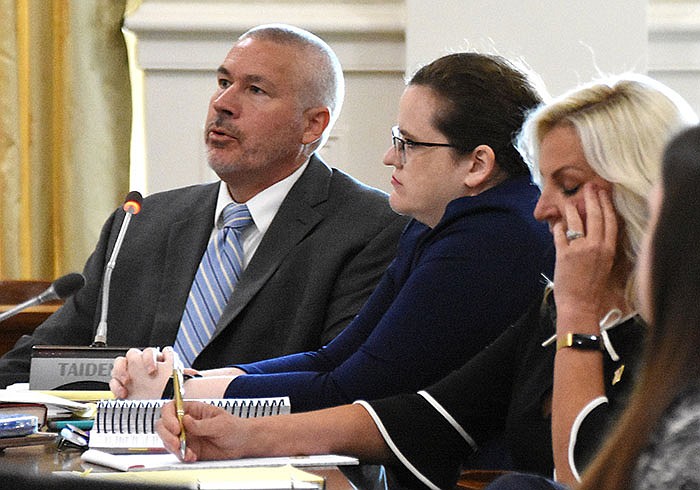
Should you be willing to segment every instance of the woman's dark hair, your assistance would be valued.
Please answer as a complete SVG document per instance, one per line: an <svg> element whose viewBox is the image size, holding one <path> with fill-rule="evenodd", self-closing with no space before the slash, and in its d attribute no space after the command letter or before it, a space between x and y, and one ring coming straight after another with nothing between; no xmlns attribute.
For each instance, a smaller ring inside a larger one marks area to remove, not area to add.
<svg viewBox="0 0 700 490"><path fill-rule="evenodd" d="M700 127L696 126L680 133L669 144L664 152L662 172L662 204L651 242L651 321L647 337L641 373L628 407L617 428L585 474L581 489L625 489L630 487L636 460L648 443L650 435L676 397L691 383L697 383L700 378L700 254L700 194Z"/></svg>
<svg viewBox="0 0 700 490"><path fill-rule="evenodd" d="M527 113L541 102L540 94L526 73L516 68L511 62L499 56L474 53L457 53L444 56L419 69L409 81L409 85L425 86L433 90L444 102L435 115L434 127L444 134L460 156L468 153L481 144L491 146L496 156L497 165L510 175L529 174L528 168L514 145L514 139L523 124Z"/></svg>

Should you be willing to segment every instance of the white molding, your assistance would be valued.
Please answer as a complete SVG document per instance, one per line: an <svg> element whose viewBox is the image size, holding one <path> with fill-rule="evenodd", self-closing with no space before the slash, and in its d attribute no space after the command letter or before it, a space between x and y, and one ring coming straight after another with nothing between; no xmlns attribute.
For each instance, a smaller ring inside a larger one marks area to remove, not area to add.
<svg viewBox="0 0 700 490"><path fill-rule="evenodd" d="M662 72L689 73L700 71L700 2L682 2L680 3L654 3L649 5L649 70L651 74Z"/></svg>
<svg viewBox="0 0 700 490"><path fill-rule="evenodd" d="M377 33L396 33L403 32L405 24L405 9L402 2L352 3L335 4L331 3L287 2L226 2L206 1L182 3L155 0L144 2L127 20L126 26L131 30L140 31L203 32L218 32L243 31L261 22L286 22L316 32Z"/></svg>
<svg viewBox="0 0 700 490"><path fill-rule="evenodd" d="M316 33L331 46L342 64L346 83L346 103L322 153L330 163L374 186L384 188L390 187L387 169L379 163L388 143L387 129L395 122L396 105L404 86L405 59L405 6L402 0L371 1L363 0L334 3L256 0L241 1L217 0L194 1L166 0L144 0L138 9L125 18L125 28L136 37L136 65L143 70L145 155L140 173L144 182L137 187L146 193L212 180L215 176L207 166L201 133L209 97L215 87L215 71L239 35L254 25L277 22L292 24Z"/></svg>
<svg viewBox="0 0 700 490"><path fill-rule="evenodd" d="M648 50L649 54L648 71L649 75L674 89L687 100L696 112L700 114L700 49L700 3L696 1L684 2L652 2L648 8Z"/></svg>
<svg viewBox="0 0 700 490"><path fill-rule="evenodd" d="M648 13L650 35L662 35L666 33L680 33L684 32L695 33L700 32L700 5L697 1L679 2L668 3L654 2L650 3Z"/></svg>
<svg viewBox="0 0 700 490"><path fill-rule="evenodd" d="M183 70L210 71L217 66L238 35L253 26L263 23L280 22L292 24L318 34L333 47L346 71L403 71L405 66L405 9L403 3L389 2L350 4L324 4L297 2L218 2L212 1L183 3L155 0L144 2L137 10L125 19L125 28L135 33L138 39L138 65L145 70Z"/></svg>

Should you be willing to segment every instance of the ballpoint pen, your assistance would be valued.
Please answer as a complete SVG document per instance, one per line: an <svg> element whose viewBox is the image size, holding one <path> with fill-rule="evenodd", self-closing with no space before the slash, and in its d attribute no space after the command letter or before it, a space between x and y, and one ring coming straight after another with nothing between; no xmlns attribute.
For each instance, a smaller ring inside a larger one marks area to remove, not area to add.
<svg viewBox="0 0 700 490"><path fill-rule="evenodd" d="M186 436L183 421L183 417L185 413L183 400L184 394L184 388L183 365L176 352L173 352L174 356L173 363L173 387L176 412L180 427L180 433L179 437L180 443L180 450L181 456L184 460L186 449Z"/></svg>

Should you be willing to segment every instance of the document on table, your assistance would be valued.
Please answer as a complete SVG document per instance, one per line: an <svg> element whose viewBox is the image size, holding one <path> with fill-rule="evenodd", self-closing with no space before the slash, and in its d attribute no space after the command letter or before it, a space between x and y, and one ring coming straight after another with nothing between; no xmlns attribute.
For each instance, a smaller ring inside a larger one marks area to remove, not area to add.
<svg viewBox="0 0 700 490"><path fill-rule="evenodd" d="M65 398L53 395L54 392L30 391L23 391L3 389L0 392L0 402L25 403L38 403L50 406L54 406L63 409L75 412L88 412L91 408L90 404L73 401Z"/></svg>
<svg viewBox="0 0 700 490"><path fill-rule="evenodd" d="M27 403L42 404L46 406L48 411L47 419L51 420L55 418L71 414L81 417L88 418L93 418L96 408L96 403L79 402L69 398L64 394L57 396L55 391L42 391L10 389L0 389L0 403ZM91 391L90 394L94 396L98 396L100 392ZM72 394L76 392L68 392Z"/></svg>
<svg viewBox="0 0 700 490"><path fill-rule="evenodd" d="M80 456L83 461L104 466L122 471L167 470L181 470L221 468L265 467L291 465L295 467L356 465L360 463L357 458L339 455L319 455L257 458L248 458L231 460L203 461L191 463L180 462L176 456L172 454L113 454L94 449L89 449Z"/></svg>
<svg viewBox="0 0 700 490"><path fill-rule="evenodd" d="M191 469L185 469L173 471L147 471L112 473L101 473L95 472L79 475L92 480L107 480L125 483L136 483L159 484L167 485L172 488L187 488L197 490L248 490L323 489L325 482L323 477L287 465L285 466L262 467Z"/></svg>

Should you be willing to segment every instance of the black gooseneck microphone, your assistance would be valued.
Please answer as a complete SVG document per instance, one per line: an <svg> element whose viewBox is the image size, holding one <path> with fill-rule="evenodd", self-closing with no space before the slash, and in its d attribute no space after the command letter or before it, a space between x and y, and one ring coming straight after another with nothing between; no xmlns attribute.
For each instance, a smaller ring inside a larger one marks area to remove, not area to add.
<svg viewBox="0 0 700 490"><path fill-rule="evenodd" d="M72 295L82 288L85 283L85 279L83 275L79 273L71 273L60 277L54 281L47 289L40 294L24 302L17 305L13 308L0 314L0 322L16 315L28 308L50 301L57 299L64 299Z"/></svg>
<svg viewBox="0 0 700 490"><path fill-rule="evenodd" d="M141 194L137 191L131 191L127 196L124 203L123 208L126 213L109 260L106 266L102 286L102 303L100 319L92 345L92 347L106 347L107 333L107 317L109 301L109 292L111 281L111 277L121 246L132 216L140 212L143 198Z"/></svg>

